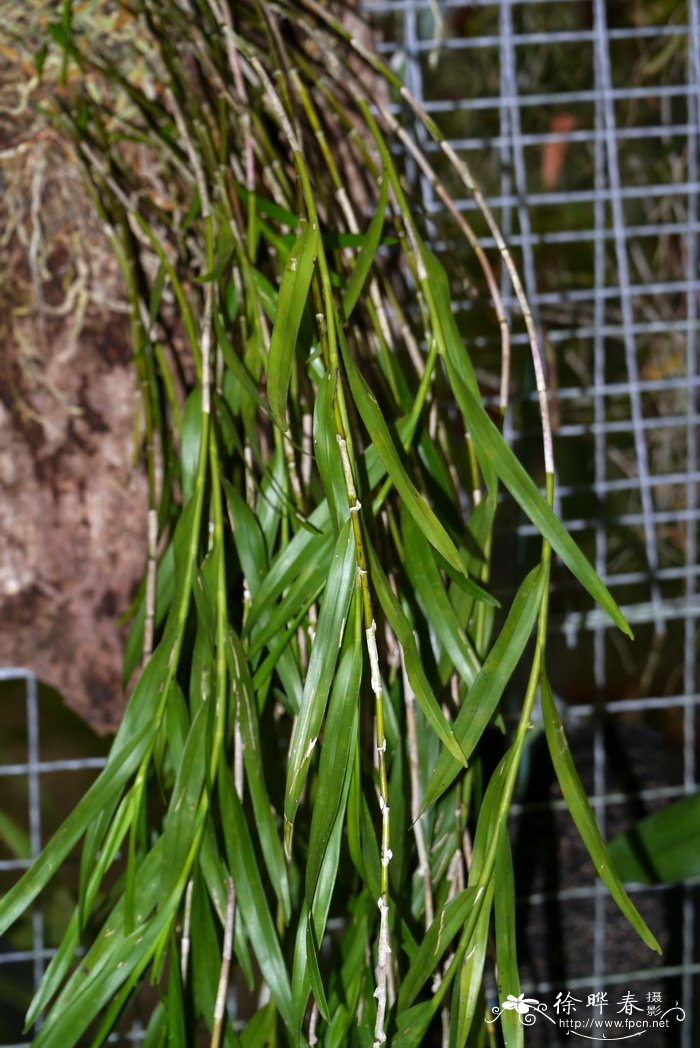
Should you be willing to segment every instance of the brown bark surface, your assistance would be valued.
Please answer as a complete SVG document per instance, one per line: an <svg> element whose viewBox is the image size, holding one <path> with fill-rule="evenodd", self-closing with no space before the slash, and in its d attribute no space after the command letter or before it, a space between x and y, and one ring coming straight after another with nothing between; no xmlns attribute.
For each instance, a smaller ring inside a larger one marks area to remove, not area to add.
<svg viewBox="0 0 700 1048"><path fill-rule="evenodd" d="M134 466L134 382L127 320L121 301L121 285L108 241L99 224L72 156L54 136L31 121L29 114L7 114L17 96L9 86L1 93L5 111L0 117L0 174L4 190L0 207L0 308L0 665L28 667L62 694L66 702L99 730L114 729L123 708L121 669L123 633L116 620L127 610L145 565L146 483L140 466Z"/></svg>
<svg viewBox="0 0 700 1048"><path fill-rule="evenodd" d="M11 6L18 34L37 47L0 50L0 665L31 668L99 731L117 726L124 704L120 673L125 630L117 623L130 604L145 569L147 486L134 435L136 408L132 351L120 277L108 238L101 227L70 146L48 127L36 109L43 92L33 61L51 5L42 0L36 7ZM356 0L347 0L337 9L354 33L369 45L372 36L356 14ZM353 177L349 160L345 162L346 176L360 209L364 202L362 176ZM369 71L355 58L352 62L365 78Z"/></svg>

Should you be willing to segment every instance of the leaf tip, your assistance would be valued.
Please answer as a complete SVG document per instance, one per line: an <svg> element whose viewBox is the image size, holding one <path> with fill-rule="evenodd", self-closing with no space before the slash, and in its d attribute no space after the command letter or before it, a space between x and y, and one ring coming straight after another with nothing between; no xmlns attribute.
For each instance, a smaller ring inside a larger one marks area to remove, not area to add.
<svg viewBox="0 0 700 1048"><path fill-rule="evenodd" d="M627 619L617 606L615 609L616 614L612 616L614 622L620 631L632 641L635 641L635 635Z"/></svg>

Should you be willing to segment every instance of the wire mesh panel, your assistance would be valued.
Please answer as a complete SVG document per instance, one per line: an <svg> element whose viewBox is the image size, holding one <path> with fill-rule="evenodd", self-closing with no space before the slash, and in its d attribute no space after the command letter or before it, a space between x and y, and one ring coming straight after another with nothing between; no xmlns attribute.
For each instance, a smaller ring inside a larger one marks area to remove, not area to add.
<svg viewBox="0 0 700 1048"><path fill-rule="evenodd" d="M0 739L0 788L2 799L0 815L0 892L6 891L30 865L105 763L106 742L93 733L65 707L57 695L39 686L36 675L22 668L0 668L0 695L3 730ZM0 1043L5 1048L17 1048L30 1042L21 1036L27 1007L57 947L75 903L77 862L69 860L60 877L44 892L27 917L16 924L0 942ZM140 1027L135 1026L113 1041L124 1044L141 1041Z"/></svg>
<svg viewBox="0 0 700 1048"><path fill-rule="evenodd" d="M36 676L26 671L17 669L0 669L0 682L16 681L22 683L24 692L24 705L23 714L26 733L26 760L10 763L5 761L0 767L0 778L18 780L26 784L26 808L23 821L28 829L27 847L16 846L0 858L0 875L10 874L15 880L30 864L31 860L39 854L42 840L41 827L39 764L39 724ZM44 945L44 923L41 908L36 906L32 911L29 934L25 943L13 948L2 943L0 950L0 964L3 969L10 970L10 976L3 983L19 983L18 994L22 996L22 983L36 988L43 972L47 954ZM5 1015L4 1026L14 1022L8 1013L13 1007L13 993L8 994L7 988L3 994ZM6 800L10 791L6 788L2 790ZM3 838L9 837L6 826Z"/></svg>
<svg viewBox="0 0 700 1048"><path fill-rule="evenodd" d="M697 789L697 542L698 112L700 76L700 4L665 1L504 0L500 3L402 0L366 0L364 7L376 20L385 54L476 175L516 256L545 352L557 444L558 510L615 595L637 634L634 646L622 641L602 613L592 609L562 570L557 579L556 621L562 637L550 669L577 761L600 823L608 835L629 827L634 819ZM640 890L633 895L662 940L666 954L655 962L634 944L601 884L596 884L547 777L548 759L536 737L531 747L531 772L514 826L521 885L530 885L521 906L522 961L532 992L569 991L587 1003L588 992L634 993L645 1008L681 998L688 1017L680 1027L648 1035L643 1042L689 1046L693 1041L692 1003L697 986L696 884ZM448 217L426 180L420 185L428 227L452 274L461 270L460 318L487 391L498 368L498 331ZM502 293L514 320L514 395L506 422L507 432L535 477L542 480L526 334L509 284L504 277ZM481 227L475 203L456 185L438 148L423 135L423 146L492 252L495 244ZM525 558L535 529L520 518L517 556ZM567 1034L538 1030L542 1045Z"/></svg>

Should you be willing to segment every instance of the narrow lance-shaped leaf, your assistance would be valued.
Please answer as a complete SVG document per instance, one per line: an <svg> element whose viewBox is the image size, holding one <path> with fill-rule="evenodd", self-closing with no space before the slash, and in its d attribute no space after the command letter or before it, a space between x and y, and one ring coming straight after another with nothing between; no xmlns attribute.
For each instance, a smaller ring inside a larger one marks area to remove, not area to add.
<svg viewBox="0 0 700 1048"><path fill-rule="evenodd" d="M308 553L300 558L299 573L279 603L268 605L267 612L250 633L250 657L255 658L263 648L278 641L281 631L301 612L305 612L315 599L327 578L332 555L333 545L331 536L322 536L319 541L308 548Z"/></svg>
<svg viewBox="0 0 700 1048"><path fill-rule="evenodd" d="M411 516L402 507L401 519L404 542L404 561L407 574L420 600L427 619L458 673L467 685L471 685L480 669L479 661L457 618L446 592L430 547ZM479 595L484 592L479 587L473 586Z"/></svg>
<svg viewBox="0 0 700 1048"><path fill-rule="evenodd" d="M228 630L227 649L227 661L237 697L238 717L242 737L247 786L250 790L258 836L272 884L279 899L286 921L291 917L291 906L288 879L282 848L265 779L261 750L257 712L249 668L242 645L233 628Z"/></svg>
<svg viewBox="0 0 700 1048"><path fill-rule="evenodd" d="M197 1007L211 1029L213 1022L217 990L220 972L220 955L218 949L212 949L212 943L218 944L219 935L205 887L201 878L197 877L194 883L192 895L191 926L191 971L188 976L188 982ZM223 1043L227 1048L235 1048L240 1043L233 1032L230 1023L225 1023ZM158 1042L159 1048L168 1041ZM240 926L243 922L236 920L235 925ZM274 1009L274 1003L270 1001L270 1007ZM236 960L240 959L236 952Z"/></svg>
<svg viewBox="0 0 700 1048"><path fill-rule="evenodd" d="M509 447L481 404L466 387L452 361L447 361L449 377L465 416L479 459L494 469L503 483L528 517L564 563L622 632L632 637L632 631L614 599L589 562L549 506L532 479Z"/></svg>
<svg viewBox="0 0 700 1048"><path fill-rule="evenodd" d="M326 1022L330 1022L330 1015L318 961L318 945L315 934L313 921L309 913L306 921L307 959L309 975L314 996L320 1012Z"/></svg>
<svg viewBox="0 0 700 1048"><path fill-rule="evenodd" d="M278 597L308 562L319 555L319 545L332 540L329 524L328 504L324 501L320 507L311 514L309 520L312 530L300 529L288 543L281 548L276 558L271 563L268 571L250 607L244 632L249 633L256 623L269 609L270 603Z"/></svg>
<svg viewBox="0 0 700 1048"><path fill-rule="evenodd" d="M295 1011L294 1018L296 1032L300 1033L307 1005L309 992L311 988L320 1007L325 1001L325 990L318 965L318 943L323 940L332 899L336 886L340 854L352 769L349 763L340 781L340 797L331 830L325 842L315 886L312 903L304 902L300 916L294 954L292 988ZM358 731L358 710L355 702L350 730L351 751L356 746ZM313 935L308 934L308 927L312 927ZM329 721L328 732L332 730ZM330 1011L326 1006L326 1015Z"/></svg>
<svg viewBox="0 0 700 1048"><path fill-rule="evenodd" d="M392 1048L420 1048L425 1042L426 1034L429 1027L437 1010L431 999L415 1005L399 1014L396 1021L397 1031L392 1040Z"/></svg>
<svg viewBox="0 0 700 1048"><path fill-rule="evenodd" d="M127 937L124 926L124 896L119 898L99 934L66 983L41 1031L44 1045L58 1046L68 1043L72 1035L73 1044L90 1022L136 970L141 971L150 958L157 939L174 913L173 908L177 902L176 895L166 902L162 897L161 886L164 840L161 836L144 859L138 869L136 885L136 905L138 917L145 922ZM160 901L161 912L154 916L153 911Z"/></svg>
<svg viewBox="0 0 700 1048"><path fill-rule="evenodd" d="M520 586L497 640L468 692L466 701L460 709L454 725L455 736L467 758L470 756L495 712L505 689L520 659L532 632L539 610L545 583L545 574L539 566L531 571ZM423 811L436 801L450 785L460 770L460 764L448 753L442 753L425 792Z"/></svg>
<svg viewBox="0 0 700 1048"><path fill-rule="evenodd" d="M337 379L335 375L327 374L320 382L315 404L313 426L315 457L321 480L327 499L336 532L340 529L347 516L347 495L337 440L333 407Z"/></svg>
<svg viewBox="0 0 700 1048"><path fill-rule="evenodd" d="M400 986L397 1005L400 1012L410 1007L423 986L439 967L441 959L462 926L477 897L477 889L470 888L463 891L444 906L434 919L422 941L417 954L410 966Z"/></svg>
<svg viewBox="0 0 700 1048"><path fill-rule="evenodd" d="M349 350L339 328L339 340L342 350L343 360L354 402L373 443L377 453L405 505L428 540L457 571L467 574L466 567L454 543L424 497L417 489L408 475L392 438L380 407L366 380L352 360Z"/></svg>
<svg viewBox="0 0 700 1048"><path fill-rule="evenodd" d="M167 1027L170 1040L175 1043L186 1044L187 1038L185 1012L185 1001L180 971L180 959L177 947L177 940L175 934L171 932L171 940L169 952L171 959L168 970L167 1007Z"/></svg>
<svg viewBox="0 0 700 1048"><path fill-rule="evenodd" d="M388 196L388 183L384 174L381 179L379 196L373 217L368 228L366 240L359 253L344 295L342 305L343 320L349 320L360 296L375 258L384 225Z"/></svg>
<svg viewBox="0 0 700 1048"><path fill-rule="evenodd" d="M425 674L412 627L392 589L372 546L367 547L370 566L370 577L383 611L404 653L406 673L419 705L429 724L449 751L458 768L466 766L467 760L454 734L453 728L446 719Z"/></svg>
<svg viewBox="0 0 700 1048"><path fill-rule="evenodd" d="M276 1018L273 1002L270 1002L257 1012L247 1024L240 1038L241 1048L254 1048L271 1043L274 1039L275 1034Z"/></svg>
<svg viewBox="0 0 700 1048"><path fill-rule="evenodd" d="M299 715L295 723L290 744L285 800L285 839L289 850L291 829L304 786L306 775L322 723L339 653L346 616L356 578L356 558L352 531L349 519L337 538L308 667Z"/></svg>
<svg viewBox="0 0 700 1048"><path fill-rule="evenodd" d="M588 851L597 873L603 881L620 910L647 946L661 954L661 948L624 888L618 875L613 867L594 815L573 762L562 724L547 677L543 672L541 684L542 707L546 737L552 760L564 799L582 840Z"/></svg>
<svg viewBox="0 0 700 1048"><path fill-rule="evenodd" d="M121 748L118 760L111 761L90 789L56 832L37 860L15 885L4 896L0 904L0 935L25 911L58 869L76 843L86 831L91 822L110 801L115 797L138 768L153 731L153 725L144 725L131 741L131 745L125 745Z"/></svg>
<svg viewBox="0 0 700 1048"><path fill-rule="evenodd" d="M310 988L321 1009L325 1006L327 1015L326 994L318 963L319 943L323 941L331 902L336 885L352 771L352 759L357 742L358 718L357 701L345 703L346 709L338 709L343 703L342 686L347 677L340 669L331 701L335 698L335 715L329 713L324 742L329 738L331 751L322 749L322 765L313 813L322 808L319 825L311 829L309 856L313 850L319 865L307 880L306 899L302 908L294 955L291 992L294 1005L294 1029L301 1031ZM339 730L346 733L346 738L337 740L340 746L350 749L344 770L341 761L334 762L336 751L331 748ZM362 647L346 646L347 655L358 656L362 672ZM324 806L326 789L330 786L336 792L336 801ZM362 624L362 609L356 592L356 625ZM328 778L328 769L333 770L333 763L335 767L332 779ZM323 769L324 751L328 768ZM329 814L333 821L327 831ZM352 677L355 669L352 664L349 670ZM348 714L352 715L348 727Z"/></svg>
<svg viewBox="0 0 700 1048"><path fill-rule="evenodd" d="M491 778L480 809L474 842L467 889L458 898L466 897L468 902L453 933L462 929L454 957L450 964L452 978L469 955L469 951L477 947L475 933L485 906L491 906L491 885L493 870L488 868L485 861L490 840L497 829L498 810L508 764L513 756L510 749L499 763ZM429 954L437 954L437 946L425 947L435 930L438 944L442 944L447 924L447 914L454 901L445 908L445 921L437 916L410 967L399 993L398 1001L399 1013L396 1023L403 1032L397 1042L404 1048L418 1048L422 1043L419 1035L427 1016L415 1010L417 1021L411 1020L410 1026L406 1021L423 982L430 975ZM433 1015L436 1011L450 984L446 974L429 1004ZM436 956L433 963L437 964L440 958Z"/></svg>
<svg viewBox="0 0 700 1048"><path fill-rule="evenodd" d="M486 889L485 895L473 933L473 942L465 958L453 988L449 1048L464 1048L473 1025L482 991L483 973L489 939L489 929L495 882L491 879Z"/></svg>
<svg viewBox="0 0 700 1048"><path fill-rule="evenodd" d="M237 902L259 965L276 1006L286 1026L291 1029L292 1019L292 1002L288 974L262 882L245 816L229 772L222 763L219 768L218 791L221 804L222 822L228 859L236 888Z"/></svg>
<svg viewBox="0 0 700 1048"><path fill-rule="evenodd" d="M518 998L520 991L520 981L517 957L515 886L512 859L507 824L503 823L499 830L495 864L495 879L498 886L494 901L496 960L498 979L499 1000L501 1004L510 996ZM524 1029L515 1010L503 1009L500 1015L501 1025L506 1048L524 1048Z"/></svg>
<svg viewBox="0 0 700 1048"><path fill-rule="evenodd" d="M31 1027L59 988L73 960L80 941L81 912L79 906L73 912L61 943L51 959L26 1015L25 1028ZM128 831L131 806L131 796L128 792L122 799L110 823L110 828L103 841L99 856L90 866L88 882L82 900L85 912L90 912L93 903L106 872L114 860L125 835Z"/></svg>
<svg viewBox="0 0 700 1048"><path fill-rule="evenodd" d="M355 741L354 723L357 716L359 690L363 664L363 646L357 643L351 626L346 632L343 652L331 693L321 752L309 841L306 868L306 902L311 907L318 877L332 828L338 813L346 775L354 753Z"/></svg>
<svg viewBox="0 0 700 1048"><path fill-rule="evenodd" d="M297 338L310 288L318 244L318 230L315 225L307 223L293 246L279 290L275 320L270 343L267 373L268 398L273 419L282 430L287 430L286 412L287 398Z"/></svg>
<svg viewBox="0 0 700 1048"><path fill-rule="evenodd" d="M262 410L267 410L263 402L256 384L243 362L235 351L227 335L224 320L217 311L213 317L217 343L221 350L225 365L253 402Z"/></svg>
<svg viewBox="0 0 700 1048"><path fill-rule="evenodd" d="M192 902L192 927L196 923L194 909L198 894L197 885L201 886L218 918L219 925L222 929L226 922L229 900L228 885L230 871L221 850L217 829L210 809L209 817L204 825L198 859L200 876L194 878L195 886ZM234 936L233 945L238 965L248 987L252 988L254 984L253 964L249 948L249 939L246 927L242 920L234 920ZM204 966L206 970L205 977L214 982L214 989L218 980L220 967L218 958L209 957ZM205 928L199 928L193 939L193 952L198 935L205 944L212 941ZM202 908L201 919L208 924L211 920L211 910L208 904ZM205 1014L212 1015L211 1010Z"/></svg>
<svg viewBox="0 0 700 1048"><path fill-rule="evenodd" d="M145 620L145 587L139 599L138 609L131 626L124 651L122 667L122 685L126 688L143 655L143 636ZM172 603L174 590L174 550L171 542L164 552L158 564L156 579L155 621L156 628L160 626Z"/></svg>
<svg viewBox="0 0 700 1048"><path fill-rule="evenodd" d="M232 532L242 570L247 582L252 597L254 597L266 574L267 560L264 537L258 521L243 497L231 483L223 477L223 487L225 492Z"/></svg>
<svg viewBox="0 0 700 1048"><path fill-rule="evenodd" d="M646 884L653 883L672 883L700 876L700 792L672 803L636 823L628 832L618 835L609 842L608 848L609 854L623 880Z"/></svg>
<svg viewBox="0 0 700 1048"><path fill-rule="evenodd" d="M90 1024L113 999L127 980L135 983L149 964L158 939L174 916L172 899L166 908L151 920L144 929L138 929L120 942L118 948L114 950L111 963L104 965L94 979L82 992L53 1010L54 1021L43 1026L32 1043L39 1048L59 1048L68 1044L79 1042L83 1033Z"/></svg>

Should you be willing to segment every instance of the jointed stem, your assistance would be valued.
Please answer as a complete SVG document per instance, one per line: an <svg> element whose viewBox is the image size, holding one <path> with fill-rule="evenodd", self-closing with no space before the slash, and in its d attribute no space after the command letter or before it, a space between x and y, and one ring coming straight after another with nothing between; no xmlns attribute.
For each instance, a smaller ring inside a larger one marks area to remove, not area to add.
<svg viewBox="0 0 700 1048"><path fill-rule="evenodd" d="M328 366L330 373L337 376L334 409L336 436L344 477L354 540L359 581L362 596L365 636L370 666L371 687L375 698L375 739L379 786L379 804L382 818L380 886L378 905L380 912L377 971L377 1013L374 1038L375 1048L379 1048L386 1039L384 1029L387 1005L387 988L391 949L389 931L389 865L392 855L390 847L390 804L386 763L386 737L384 723L383 691L376 638L376 622L373 610L360 516L361 506L357 493L348 415L340 369L336 327L337 315L333 300L330 276L323 242L319 240L317 263L319 271L324 312L324 327L327 338ZM253 59L252 63L263 85L268 102L289 143L299 177L309 222L318 227L317 209L302 149L280 99L260 63Z"/></svg>

